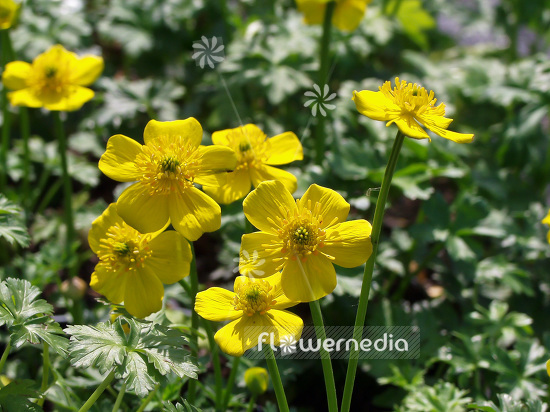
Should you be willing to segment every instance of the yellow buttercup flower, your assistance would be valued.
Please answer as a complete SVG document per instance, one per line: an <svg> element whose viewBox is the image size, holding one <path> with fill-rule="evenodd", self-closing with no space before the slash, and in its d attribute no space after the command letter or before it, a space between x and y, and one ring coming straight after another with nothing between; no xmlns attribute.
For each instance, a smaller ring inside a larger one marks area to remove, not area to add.
<svg viewBox="0 0 550 412"><path fill-rule="evenodd" d="M6 29L10 28L13 24L17 16L18 10L19 12L20 5L12 0L0 0L0 29Z"/></svg>
<svg viewBox="0 0 550 412"><path fill-rule="evenodd" d="M89 85L97 79L103 70L104 66L103 58L96 56L89 56L79 57L75 54L66 50L60 45L56 45L34 59L32 64L21 61L10 62L6 66L2 79L5 87L15 91L8 93L9 102L15 106L25 106L35 108L43 107L53 111L72 111L80 109L85 103L94 97L94 92L85 86Z"/></svg>
<svg viewBox="0 0 550 412"><path fill-rule="evenodd" d="M348 268L358 266L366 262L372 251L370 236L372 226L365 220L346 221L351 206L336 191L313 184L300 199L295 201L292 196L279 181L268 181L260 184L258 188L249 194L243 204L244 212L249 221L261 231L242 236L240 270L242 274L257 277L268 276L278 271L282 271L281 283L285 296L294 301L307 302L319 299L332 292L336 286L337 280L333 264Z"/></svg>
<svg viewBox="0 0 550 412"><path fill-rule="evenodd" d="M447 130L452 120L444 117L445 113L445 104L435 105L437 101L433 91L428 92L425 88L407 82L395 79L396 86L392 89L389 80L376 92L365 90L360 92L354 91L353 99L359 112L368 117L375 120L386 121L388 126L395 123L403 134L409 137L417 139L431 139L422 126L442 137L460 143L468 143L473 140L474 134L464 134L452 132Z"/></svg>
<svg viewBox="0 0 550 412"><path fill-rule="evenodd" d="M241 127L214 132L212 138L214 144L229 147L235 151L238 161L235 171L227 175L227 181L226 185L216 187L204 186L203 190L221 204L228 204L244 197L250 192L251 184L256 187L262 182L268 180L280 180L290 192L294 192L297 187L297 178L290 173L271 166L286 164L296 160L303 160L303 151L301 143L295 134L291 132L286 132L268 139L266 135L256 125L248 124Z"/></svg>
<svg viewBox="0 0 550 412"><path fill-rule="evenodd" d="M550 209L546 217L541 221L542 223L550 226ZM550 244L550 230L547 234L547 239Z"/></svg>
<svg viewBox="0 0 550 412"><path fill-rule="evenodd" d="M254 347L263 339L262 333L268 334L265 341L269 345L271 337L273 345L279 345L281 338L299 340L303 327L303 320L296 315L283 309L296 305L285 296L280 285L281 274L277 274L265 279L254 279L239 275L235 280L233 292L216 287L198 293L196 297L195 310L201 317L213 321L232 321L215 333L215 340L222 350L227 354L238 357L243 355L245 351Z"/></svg>
<svg viewBox="0 0 550 412"><path fill-rule="evenodd" d="M164 292L163 284L171 284L179 281L188 275L192 257L189 243L178 233L172 230L161 233L164 228L155 233L143 234L126 224L117 213L115 204L111 204L92 224L88 237L90 247L99 259L91 278L90 286L116 304L123 302L127 311L134 316L142 318L161 309Z"/></svg>
<svg viewBox="0 0 550 412"><path fill-rule="evenodd" d="M336 0L336 2L332 18L332 25L343 31L351 32L358 27L365 13L367 6L372 0ZM323 24L326 6L331 0L296 0L298 8L303 14L305 23L311 25Z"/></svg>
<svg viewBox="0 0 550 412"><path fill-rule="evenodd" d="M221 208L215 201L195 187L194 183L212 186L224 185L226 172L233 170L237 162L235 154L230 148L218 146L201 147L202 127L195 118L166 122L152 120L145 126L143 146L125 135L112 135L107 144L107 149L99 161L99 169L112 179L122 182L138 181L123 192L117 202L117 212L130 225L142 233L154 232L164 227L170 222L176 230L192 241L197 239L205 232L213 232L221 227Z"/></svg>

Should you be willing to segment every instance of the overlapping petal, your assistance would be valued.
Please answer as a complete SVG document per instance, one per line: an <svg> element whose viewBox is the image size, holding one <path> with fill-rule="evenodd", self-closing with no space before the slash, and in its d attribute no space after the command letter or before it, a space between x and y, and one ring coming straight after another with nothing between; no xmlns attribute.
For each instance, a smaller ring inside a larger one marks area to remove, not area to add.
<svg viewBox="0 0 550 412"><path fill-rule="evenodd" d="M192 147L198 147L201 143L203 131L199 122L195 118L191 117L184 120L179 120L162 122L154 120L149 121L144 130L144 142L146 145L153 144L155 140L162 136L172 140L178 139L180 137L189 142Z"/></svg>
<svg viewBox="0 0 550 412"><path fill-rule="evenodd" d="M23 89L28 87L27 80L32 72L32 67L30 63L19 61L15 61L13 62L9 62L5 67L5 69L2 75L2 80L5 87L11 90L18 90Z"/></svg>
<svg viewBox="0 0 550 412"><path fill-rule="evenodd" d="M147 233L154 232L165 226L170 218L170 198L167 196L152 196L149 188L138 182L129 187L122 193L117 202L117 211L124 221L142 233Z"/></svg>
<svg viewBox="0 0 550 412"><path fill-rule="evenodd" d="M304 302L315 301L331 293L335 288L337 283L336 272L330 260L324 256L320 255L311 255L304 261L297 259L291 259L287 261L282 272L281 283L284 293L291 301Z"/></svg>
<svg viewBox="0 0 550 412"><path fill-rule="evenodd" d="M274 275L280 266L282 257L280 239L274 234L263 232L256 232L242 235L239 269L241 274L253 277L262 277Z"/></svg>
<svg viewBox="0 0 550 412"><path fill-rule="evenodd" d="M235 294L225 289L217 287L213 287L201 292L196 295L195 310L200 316L207 320L220 322L221 321L234 320L242 317L242 311L235 310L234 305L234 300Z"/></svg>
<svg viewBox="0 0 550 412"><path fill-rule="evenodd" d="M323 217L322 228L327 226L336 220L338 222L344 222L349 214L350 206L341 195L333 190L314 184L312 184L299 201L300 205L307 208L310 204L312 209L316 203L320 203L320 213Z"/></svg>
<svg viewBox="0 0 550 412"><path fill-rule="evenodd" d="M152 239L149 243L149 247L153 250L153 254L147 261L147 265L163 284L172 284L180 280L189 275L190 263L192 259L191 249L188 241L178 232L171 230L162 233Z"/></svg>
<svg viewBox="0 0 550 412"><path fill-rule="evenodd" d="M370 237L372 228L371 224L365 220L355 220L337 224L327 228L325 245L320 250L322 253L333 257L332 263L343 267L350 268L364 264L368 259L372 252L372 245Z"/></svg>
<svg viewBox="0 0 550 412"><path fill-rule="evenodd" d="M290 193L296 191L297 187L297 178L291 173L271 166L265 165L260 166L262 167L250 169L250 176L253 184L256 188L263 182L267 181L274 180L281 182Z"/></svg>
<svg viewBox="0 0 550 412"><path fill-rule="evenodd" d="M269 150L267 159L265 160L265 164L272 165L281 165L290 163L294 161L303 159L303 149L299 139L293 132L286 132L281 134L274 136L269 139Z"/></svg>
<svg viewBox="0 0 550 412"><path fill-rule="evenodd" d="M250 192L251 184L250 172L244 169L240 169L228 174L227 172L225 184L221 185L204 185L203 190L219 204L228 204L245 197ZM197 182L202 184L198 179Z"/></svg>
<svg viewBox="0 0 550 412"><path fill-rule="evenodd" d="M132 278L127 280L126 289L124 300L124 304L127 311L134 316L140 318L144 318L152 313L157 312L162 308L162 302L164 295L164 289L162 284L158 277L146 266L135 270L132 274Z"/></svg>
<svg viewBox="0 0 550 412"><path fill-rule="evenodd" d="M100 158L98 167L105 175L114 180L121 182L129 182L138 180L139 174L135 164L135 159L139 153L141 153L142 147L138 142L126 136L118 134L111 137L108 141L106 151Z"/></svg>

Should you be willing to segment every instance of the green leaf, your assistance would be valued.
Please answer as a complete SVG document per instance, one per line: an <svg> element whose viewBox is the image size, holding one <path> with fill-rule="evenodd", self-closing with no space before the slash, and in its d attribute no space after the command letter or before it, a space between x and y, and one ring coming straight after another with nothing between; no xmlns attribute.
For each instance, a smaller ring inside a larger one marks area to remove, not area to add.
<svg viewBox="0 0 550 412"><path fill-rule="evenodd" d="M0 238L3 238L12 245L18 245L26 248L30 242L30 238L26 227L23 220L22 209L18 206L7 199L4 195L0 194Z"/></svg>
<svg viewBox="0 0 550 412"><path fill-rule="evenodd" d="M26 280L9 278L4 281L0 282L0 326L5 324L9 327L15 324L22 324L30 318L39 314L51 315L53 311L53 307L43 299L35 299L41 293L39 289Z"/></svg>
<svg viewBox="0 0 550 412"><path fill-rule="evenodd" d="M10 383L0 390L0 409L4 411L17 412L42 411L43 409L36 404L31 402L28 398L36 398L40 397L40 392L35 387L35 382L31 380L24 380L20 381L15 381Z"/></svg>
<svg viewBox="0 0 550 412"><path fill-rule="evenodd" d="M140 321L120 315L113 324L107 323L100 323L94 327L85 325L69 326L65 330L70 336L69 352L72 365L76 367L97 367L103 375L116 368L115 377L126 381L128 389L135 391L138 396L144 397L151 391L162 376L172 372L181 378L186 377L197 379L197 367L187 360L187 353L182 346L187 343L181 332L167 328L151 322ZM125 332L122 326L124 321L129 327L129 333Z"/></svg>
<svg viewBox="0 0 550 412"><path fill-rule="evenodd" d="M411 39L421 47L425 49L428 47L428 40L425 31L435 28L436 24L434 18L422 8L422 2L419 0L402 0L398 5L397 16L404 30ZM392 10L396 7L396 3L400 0L395 0L390 2L389 9Z"/></svg>

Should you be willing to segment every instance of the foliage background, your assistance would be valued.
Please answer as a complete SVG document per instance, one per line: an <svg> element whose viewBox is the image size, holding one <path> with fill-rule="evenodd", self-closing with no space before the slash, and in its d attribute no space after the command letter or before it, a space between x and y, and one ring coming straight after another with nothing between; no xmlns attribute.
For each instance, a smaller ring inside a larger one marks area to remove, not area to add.
<svg viewBox="0 0 550 412"><path fill-rule="evenodd" d="M319 27L305 27L293 1L143 0L37 0L25 3L18 27L10 33L18 59L30 61L52 44L61 43L69 50L103 55L107 66L101 79L95 83L96 98L66 118L79 234L79 277L88 282L95 262L85 240L91 223L124 188L100 174L96 164L110 136L120 132L141 142L143 129L149 119L170 120L196 117L205 129L203 144L209 144L211 132L249 122L257 124L270 136L288 130L296 132L304 145L305 160L288 168L299 177L299 197L312 182L338 190L352 205L352 217L372 219L377 192L368 190L379 187L395 130L358 114L351 99L353 90L373 89L396 76L434 90L440 102L446 103L453 130L475 134L474 143L461 146L437 137L431 142L406 139L397 168L376 268L367 325L419 325L422 332L421 358L407 361L372 361L361 363L352 410L457 411L472 403L503 411L527 401L548 401L548 379L544 365L550 349L547 316L550 306L550 281L548 274L550 251L542 221L549 206L550 149L548 145L550 89L550 2L546 0L462 0L454 2L439 0L373 0L359 28L350 34L333 30L330 87L338 95L325 123L329 149L322 165L313 164L313 132L318 119L304 106L306 93L317 81ZM67 262L61 260L63 239L60 169L52 121L46 112L35 110L31 113L33 198L28 234L17 211L0 216L13 230L0 229L0 274L30 280L54 306L57 322L67 323L71 294L60 292ZM241 204L224 207L222 230L202 237L196 244L200 282L206 285L231 286L244 224ZM301 411L324 410L324 396L312 396L323 385L320 365L312 361L281 361L280 365L289 402ZM334 293L322 301L326 325L353 324L362 270L337 268L340 283ZM203 36L222 38L226 60L214 70L199 67L192 58L192 44ZM54 366L69 377L60 387L78 395L83 387L96 385L101 380L97 371L77 372L59 357ZM19 204L18 183L22 175L20 131L13 127L9 157L11 185L6 197ZM167 316L171 323L188 323L189 303L177 285L167 290ZM32 362L36 349L24 347L6 374L33 379L37 372ZM95 302L96 294L88 288L81 309L84 323L106 321L108 308ZM173 380L154 400L178 400L183 381ZM202 381L206 389L213 384L208 351L201 350ZM345 362L334 361L336 382L344 382ZM258 401L273 411L273 395L268 393ZM208 390L204 390L197 406L209 409ZM61 390L50 398L62 411ZM310 323L306 304L296 310ZM138 398L125 400L129 411ZM15 126L19 109L11 108Z"/></svg>

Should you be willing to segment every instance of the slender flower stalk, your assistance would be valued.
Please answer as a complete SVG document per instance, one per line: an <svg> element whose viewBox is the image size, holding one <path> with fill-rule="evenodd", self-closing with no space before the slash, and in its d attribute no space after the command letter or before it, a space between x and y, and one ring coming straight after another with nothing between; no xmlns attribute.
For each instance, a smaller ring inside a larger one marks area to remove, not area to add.
<svg viewBox="0 0 550 412"><path fill-rule="evenodd" d="M320 49L319 84L322 88L328 81L328 74L330 42L332 29L331 22L336 3L332 1L326 5L323 24L323 33L321 38ZM325 145L325 117L321 115L318 119L316 130L315 152L316 156L316 164L321 165L324 157Z"/></svg>
<svg viewBox="0 0 550 412"><path fill-rule="evenodd" d="M386 203L393 176L399 155L405 136L400 130L396 136L385 172L376 206L371 235L372 249L372 253L367 261L364 272L362 285L356 317L354 331L354 339L360 342L363 331L363 326L365 322L375 260L379 243L379 238L385 210ZM346 376L344 391L342 400L341 411L346 412L350 411L351 400L356 372L358 364L358 350L352 348Z"/></svg>
<svg viewBox="0 0 550 412"><path fill-rule="evenodd" d="M11 113L8 109L8 99L5 85L2 89L1 98L1 109L3 118L1 138L0 163L0 191L4 192L6 188L8 178L7 155L10 145L10 133ZM11 40L9 34L9 30L0 30L1 43L2 47L1 56L1 68L4 70L7 64L10 60Z"/></svg>
<svg viewBox="0 0 550 412"><path fill-rule="evenodd" d="M228 380L227 385L224 392L224 397L222 406L224 411L227 409L231 395L235 380L237 372L240 362L241 357L234 357L233 362L231 367L231 371Z"/></svg>
<svg viewBox="0 0 550 412"><path fill-rule="evenodd" d="M29 114L26 107L20 107L20 128L23 141L23 173L22 190L23 194L22 203L26 213L26 219L29 220L30 216L30 205L31 201L30 186L30 150L29 146L30 130Z"/></svg>
<svg viewBox="0 0 550 412"><path fill-rule="evenodd" d="M149 394L142 402L140 406L136 412L143 412L147 406L151 401L154 397L158 391L158 390L160 387L160 383L158 383L155 387Z"/></svg>
<svg viewBox="0 0 550 412"><path fill-rule="evenodd" d="M119 393L116 399L115 403L113 407L112 412L118 412L119 409L126 391L126 382L124 382L121 386Z"/></svg>
<svg viewBox="0 0 550 412"><path fill-rule="evenodd" d="M280 375L276 361L270 344L263 346L269 373L273 386L275 392L278 405L280 412L289 412L289 409L283 385L281 380Z"/></svg>
<svg viewBox="0 0 550 412"><path fill-rule="evenodd" d="M190 242L192 257L190 271L190 294L192 311L191 326L192 328L190 340L191 346L191 356L193 359L197 359L198 353L198 335L197 335L199 327L199 316L195 309L196 297L198 290L198 277L196 263L196 258L194 246L192 242ZM196 385L197 381L193 379L189 379L187 398L192 405L195 403L196 389Z"/></svg>
<svg viewBox="0 0 550 412"><path fill-rule="evenodd" d="M39 406L43 406L45 399L45 393L48 388L48 380L50 365L49 350L49 346L47 342L43 342L43 365L42 380L41 387L40 391L42 396L38 399L37 403Z"/></svg>
<svg viewBox="0 0 550 412"><path fill-rule="evenodd" d="M216 411L224 411L223 404L222 406L223 398L222 400L223 394L223 380L221 370L221 365L219 355L218 347L215 342L214 335L210 321L204 320L203 324L206 332L209 345L211 353L212 361L214 369L215 381L215 401Z"/></svg>
<svg viewBox="0 0 550 412"><path fill-rule="evenodd" d="M309 303L317 337L320 341L321 360L324 377L326 392L327 390L327 397L329 412L338 412L338 407L336 390L333 371L329 352L324 348L323 344L326 339L326 335L319 300L317 300Z"/></svg>
<svg viewBox="0 0 550 412"><path fill-rule="evenodd" d="M51 114L54 118L56 134L58 139L58 151L60 158L62 173L64 207L64 215L66 232L65 249L65 257L67 261L71 262L72 244L75 239L75 233L73 212L72 199L72 184L70 174L68 169L67 152L67 143L62 120L59 112L56 111ZM76 266L72 263L69 267L69 275L72 277L76 276Z"/></svg>
<svg viewBox="0 0 550 412"><path fill-rule="evenodd" d="M99 398L104 391L108 386L114 378L115 374L115 368L105 378L104 380L97 388L82 407L80 408L78 412L85 412L89 410Z"/></svg>
<svg viewBox="0 0 550 412"><path fill-rule="evenodd" d="M9 340L8 341L6 347L0 359L0 374L2 373L4 366L11 349L11 344ZM0 384L1 386L1 382L0 380Z"/></svg>

